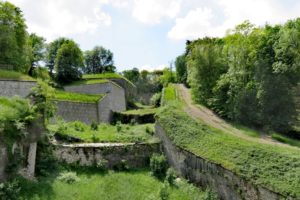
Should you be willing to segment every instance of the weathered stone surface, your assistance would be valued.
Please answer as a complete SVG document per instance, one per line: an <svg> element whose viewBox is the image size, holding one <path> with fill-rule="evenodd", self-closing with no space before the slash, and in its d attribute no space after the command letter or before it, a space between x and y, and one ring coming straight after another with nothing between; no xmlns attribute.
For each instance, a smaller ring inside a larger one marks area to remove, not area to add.
<svg viewBox="0 0 300 200"><path fill-rule="evenodd" d="M36 82L32 81L23 81L5 80L0 80L0 96L12 97L13 96L27 97L30 93L32 88L36 86Z"/></svg>
<svg viewBox="0 0 300 200"><path fill-rule="evenodd" d="M55 155L59 160L68 164L77 164L81 166L92 166L100 162L107 161L107 167L111 169L116 167L122 164L126 164L130 168L136 168L147 167L149 163L150 158L152 154L160 152L160 143L150 144L107 144L99 143L97 144L88 144L66 145L56 145Z"/></svg>
<svg viewBox="0 0 300 200"><path fill-rule="evenodd" d="M255 200L269 200L290 199L294 199L292 198L283 196L266 188L263 186L257 186L221 166L210 161L202 158L188 151L178 147L174 145L168 137L160 124L156 122L156 134L162 141L163 146L163 150L167 156L169 164L182 176L194 183L201 186L205 187L209 187L216 191L222 199L227 200L240 200L244 199Z"/></svg>
<svg viewBox="0 0 300 200"><path fill-rule="evenodd" d="M8 160L8 157L6 145L4 144L0 141L0 182L6 179L5 168L7 164Z"/></svg>

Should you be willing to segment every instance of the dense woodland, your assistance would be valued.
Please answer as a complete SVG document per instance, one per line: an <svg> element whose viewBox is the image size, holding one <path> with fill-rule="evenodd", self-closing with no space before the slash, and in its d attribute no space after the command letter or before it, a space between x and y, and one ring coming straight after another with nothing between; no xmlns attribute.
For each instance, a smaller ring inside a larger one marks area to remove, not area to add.
<svg viewBox="0 0 300 200"><path fill-rule="evenodd" d="M283 25L266 25L263 27L257 27L247 21L239 25L234 29L229 31L225 37L221 38L205 38L192 41L187 41L186 52L176 59L176 65L178 80L183 83L190 85L192 92L195 101L211 108L219 115L229 120L258 128L262 128L267 131L277 131L287 133L293 130L293 126L297 116L293 95L293 91L299 82L300 74L300 19L289 21Z"/></svg>

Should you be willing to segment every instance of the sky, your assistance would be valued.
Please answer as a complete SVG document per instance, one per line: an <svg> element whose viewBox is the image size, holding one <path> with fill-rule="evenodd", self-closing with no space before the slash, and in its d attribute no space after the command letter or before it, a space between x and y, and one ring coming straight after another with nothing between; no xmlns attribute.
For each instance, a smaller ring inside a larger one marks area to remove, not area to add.
<svg viewBox="0 0 300 200"><path fill-rule="evenodd" d="M207 36L216 37L221 37L225 35L226 31L247 20L259 26L266 24L266 23L273 24L283 23L290 19L300 17L300 0L11 0L9 1L22 9L27 24L29 33L35 33L46 38L48 43L59 37L65 37L72 38L79 45L82 50L89 50L98 45L110 49L114 54L114 60L118 71L122 71L128 69L136 68L149 70L162 69L174 61L176 57L184 52L186 40L191 40Z"/></svg>

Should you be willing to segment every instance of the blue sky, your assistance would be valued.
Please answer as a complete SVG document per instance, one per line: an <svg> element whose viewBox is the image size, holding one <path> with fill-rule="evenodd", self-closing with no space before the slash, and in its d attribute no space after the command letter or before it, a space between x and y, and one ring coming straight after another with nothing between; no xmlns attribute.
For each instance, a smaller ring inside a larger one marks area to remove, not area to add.
<svg viewBox="0 0 300 200"><path fill-rule="evenodd" d="M244 21L248 20L257 25L282 23L289 19L299 17L300 5L300 1L296 0L10 0L22 9L27 23L29 32L34 32L45 37L49 43L58 37L68 37L74 39L80 46L84 50L92 49L96 45L100 45L111 50L114 54L114 58L118 71L135 67L149 70L160 69L167 65L179 55L184 52L185 42L187 39L191 40L206 36L223 36L227 30Z"/></svg>

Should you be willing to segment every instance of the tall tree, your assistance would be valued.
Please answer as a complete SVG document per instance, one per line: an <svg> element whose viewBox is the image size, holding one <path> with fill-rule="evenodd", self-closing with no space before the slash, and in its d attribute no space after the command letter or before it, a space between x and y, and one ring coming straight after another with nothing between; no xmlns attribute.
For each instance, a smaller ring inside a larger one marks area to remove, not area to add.
<svg viewBox="0 0 300 200"><path fill-rule="evenodd" d="M46 61L46 66L49 70L50 74L53 75L53 71L55 66L55 62L57 55L58 51L63 44L69 42L70 40L66 38L58 38L52 42L47 46Z"/></svg>
<svg viewBox="0 0 300 200"><path fill-rule="evenodd" d="M28 60L29 51L27 43L28 35L26 31L26 26L24 18L22 12L19 8L8 2L0 2L0 64L5 65L12 66L16 70L24 72L28 71L29 65L29 58Z"/></svg>
<svg viewBox="0 0 300 200"><path fill-rule="evenodd" d="M187 73L186 58L185 54L181 55L176 58L175 64L176 70L177 81L180 83L188 84L187 83Z"/></svg>
<svg viewBox="0 0 300 200"><path fill-rule="evenodd" d="M33 33L29 35L29 43L28 41L30 48L31 46L31 53L30 60L31 66L29 71L29 75L32 75L33 69L38 66L39 61L42 61L44 57L45 49L45 40L43 37L39 36L34 33Z"/></svg>
<svg viewBox="0 0 300 200"><path fill-rule="evenodd" d="M136 68L134 68L130 70L125 70L122 72L123 76L132 82L135 83L139 80L140 74L139 70Z"/></svg>
<svg viewBox="0 0 300 200"><path fill-rule="evenodd" d="M66 42L61 46L57 52L57 55L55 60L56 80L60 83L64 83L62 84L73 82L71 81L79 80L81 77L81 73L80 68L82 68L83 64L83 57L82 53L80 49L76 43L72 41L67 41L69 42Z"/></svg>
<svg viewBox="0 0 300 200"><path fill-rule="evenodd" d="M93 50L89 51L86 51L84 55L85 65L84 71L87 73L100 73L111 72L115 72L115 68L113 58L113 54L110 50L106 49L105 48L100 46L96 46Z"/></svg>

